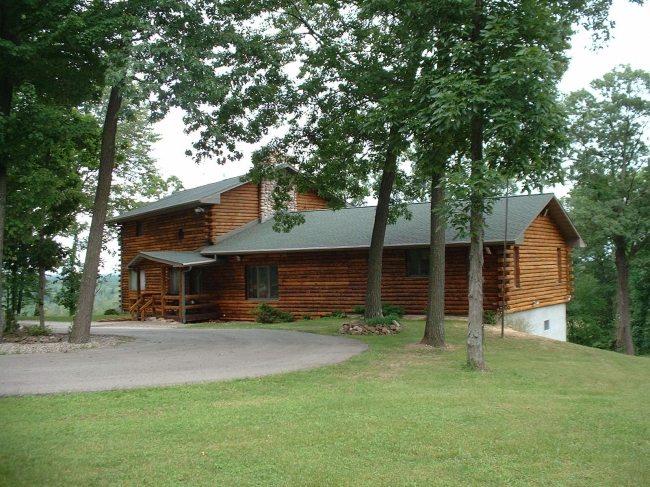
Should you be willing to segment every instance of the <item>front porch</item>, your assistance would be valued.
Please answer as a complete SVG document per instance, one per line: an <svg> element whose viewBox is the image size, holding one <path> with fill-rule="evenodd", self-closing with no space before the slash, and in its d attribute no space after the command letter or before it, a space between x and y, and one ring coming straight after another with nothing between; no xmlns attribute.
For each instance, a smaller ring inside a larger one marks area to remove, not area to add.
<svg viewBox="0 0 650 487"><path fill-rule="evenodd" d="M216 265L215 258L206 258L195 252L141 252L129 264L129 292L126 311L136 320L143 321L149 317L171 319L184 323L202 321L219 318L219 312L210 294L205 291L203 267Z"/></svg>

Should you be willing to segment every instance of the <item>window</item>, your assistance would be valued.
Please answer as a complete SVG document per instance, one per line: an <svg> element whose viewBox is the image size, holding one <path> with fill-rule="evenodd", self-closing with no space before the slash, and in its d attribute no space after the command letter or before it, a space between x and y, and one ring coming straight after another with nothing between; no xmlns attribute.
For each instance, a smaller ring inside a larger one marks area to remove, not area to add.
<svg viewBox="0 0 650 487"><path fill-rule="evenodd" d="M544 329L545 331L550 330L550 320L545 320L544 323Z"/></svg>
<svg viewBox="0 0 650 487"><path fill-rule="evenodd" d="M129 269L129 291L135 291L142 290L146 289L146 284L145 271L141 269ZM138 286L138 278L140 282L139 289Z"/></svg>
<svg viewBox="0 0 650 487"><path fill-rule="evenodd" d="M179 295L180 283L180 268L169 268L169 295Z"/></svg>
<svg viewBox="0 0 650 487"><path fill-rule="evenodd" d="M407 277L425 277L429 275L429 264L430 260L429 255L429 249L413 249L406 251L407 269Z"/></svg>
<svg viewBox="0 0 650 487"><path fill-rule="evenodd" d="M562 284L563 280L563 269L562 248L557 248L557 263L558 275L557 282Z"/></svg>
<svg viewBox="0 0 650 487"><path fill-rule="evenodd" d="M247 299L278 299L278 270L277 265L270 265L268 266L248 266L246 270L247 292Z"/></svg>
<svg viewBox="0 0 650 487"><path fill-rule="evenodd" d="M144 222L139 220L137 221L136 222L136 236L143 236L144 234Z"/></svg>
<svg viewBox="0 0 650 487"><path fill-rule="evenodd" d="M138 285L137 281L138 277L138 271L135 269L129 269L129 290L132 291L137 291L138 289Z"/></svg>
<svg viewBox="0 0 650 487"><path fill-rule="evenodd" d="M521 287L520 259L519 251L518 247L514 247L514 273L515 283L514 281L515 288L517 288Z"/></svg>

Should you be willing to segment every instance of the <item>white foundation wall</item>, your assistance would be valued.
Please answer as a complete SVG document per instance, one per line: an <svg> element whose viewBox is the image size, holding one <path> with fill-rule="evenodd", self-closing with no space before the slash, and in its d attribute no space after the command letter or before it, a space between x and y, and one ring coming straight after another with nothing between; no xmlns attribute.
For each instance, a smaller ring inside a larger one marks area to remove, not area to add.
<svg viewBox="0 0 650 487"><path fill-rule="evenodd" d="M506 314L506 326L535 335L562 341L566 341L566 304L558 304L529 310ZM545 322L548 322L548 329L545 329Z"/></svg>

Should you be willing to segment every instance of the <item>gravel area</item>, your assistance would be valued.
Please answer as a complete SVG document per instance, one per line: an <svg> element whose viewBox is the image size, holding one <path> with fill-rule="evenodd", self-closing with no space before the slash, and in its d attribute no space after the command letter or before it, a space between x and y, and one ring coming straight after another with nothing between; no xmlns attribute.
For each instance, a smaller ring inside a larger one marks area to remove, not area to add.
<svg viewBox="0 0 650 487"><path fill-rule="evenodd" d="M60 336L61 340L54 342L27 343L23 342L4 342L0 343L0 355L15 354L57 353L67 353L75 350L114 347L121 343L132 341L130 337L107 335L92 335L90 342L83 344L75 344L67 342L67 334Z"/></svg>

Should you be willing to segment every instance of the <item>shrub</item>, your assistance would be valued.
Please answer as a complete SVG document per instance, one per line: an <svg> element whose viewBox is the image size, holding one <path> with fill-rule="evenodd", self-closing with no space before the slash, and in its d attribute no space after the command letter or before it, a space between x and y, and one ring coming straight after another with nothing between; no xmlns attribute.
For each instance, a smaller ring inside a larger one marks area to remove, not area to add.
<svg viewBox="0 0 650 487"><path fill-rule="evenodd" d="M330 315L331 317L338 318L343 318L347 316L344 310L340 309L335 309Z"/></svg>
<svg viewBox="0 0 650 487"><path fill-rule="evenodd" d="M391 314L383 317L372 318L365 320L365 324L369 326L388 325L392 324L392 321L398 321L401 317L395 314Z"/></svg>
<svg viewBox="0 0 650 487"><path fill-rule="evenodd" d="M397 315L399 320L404 314L404 306L396 305L391 304L390 302L385 302L387 303L382 303L382 312L384 316Z"/></svg>
<svg viewBox="0 0 650 487"><path fill-rule="evenodd" d="M491 325L495 325L497 324L498 314L496 311L492 310L484 310L483 313L483 320L484 324Z"/></svg>
<svg viewBox="0 0 650 487"><path fill-rule="evenodd" d="M119 311L113 308L109 308L111 309L108 309L102 314L107 315L117 315L121 314Z"/></svg>
<svg viewBox="0 0 650 487"><path fill-rule="evenodd" d="M310 315L305 314L305 315L302 316L302 320L311 320L311 319Z"/></svg>
<svg viewBox="0 0 650 487"><path fill-rule="evenodd" d="M382 313L384 316L393 315L397 315L400 319L404 314L404 306L394 305L389 302L386 302L381 305L382 309ZM361 305L358 305L353 308L354 313L362 315L365 314L365 306Z"/></svg>
<svg viewBox="0 0 650 487"><path fill-rule="evenodd" d="M41 326L39 323L38 325L23 325L22 327L25 332L30 336L48 336L52 335L53 331L49 326L45 325Z"/></svg>
<svg viewBox="0 0 650 487"><path fill-rule="evenodd" d="M259 323L270 323L293 322L293 315L287 312L284 312L266 303L260 303L257 307L249 311L250 314L255 316L255 321Z"/></svg>

